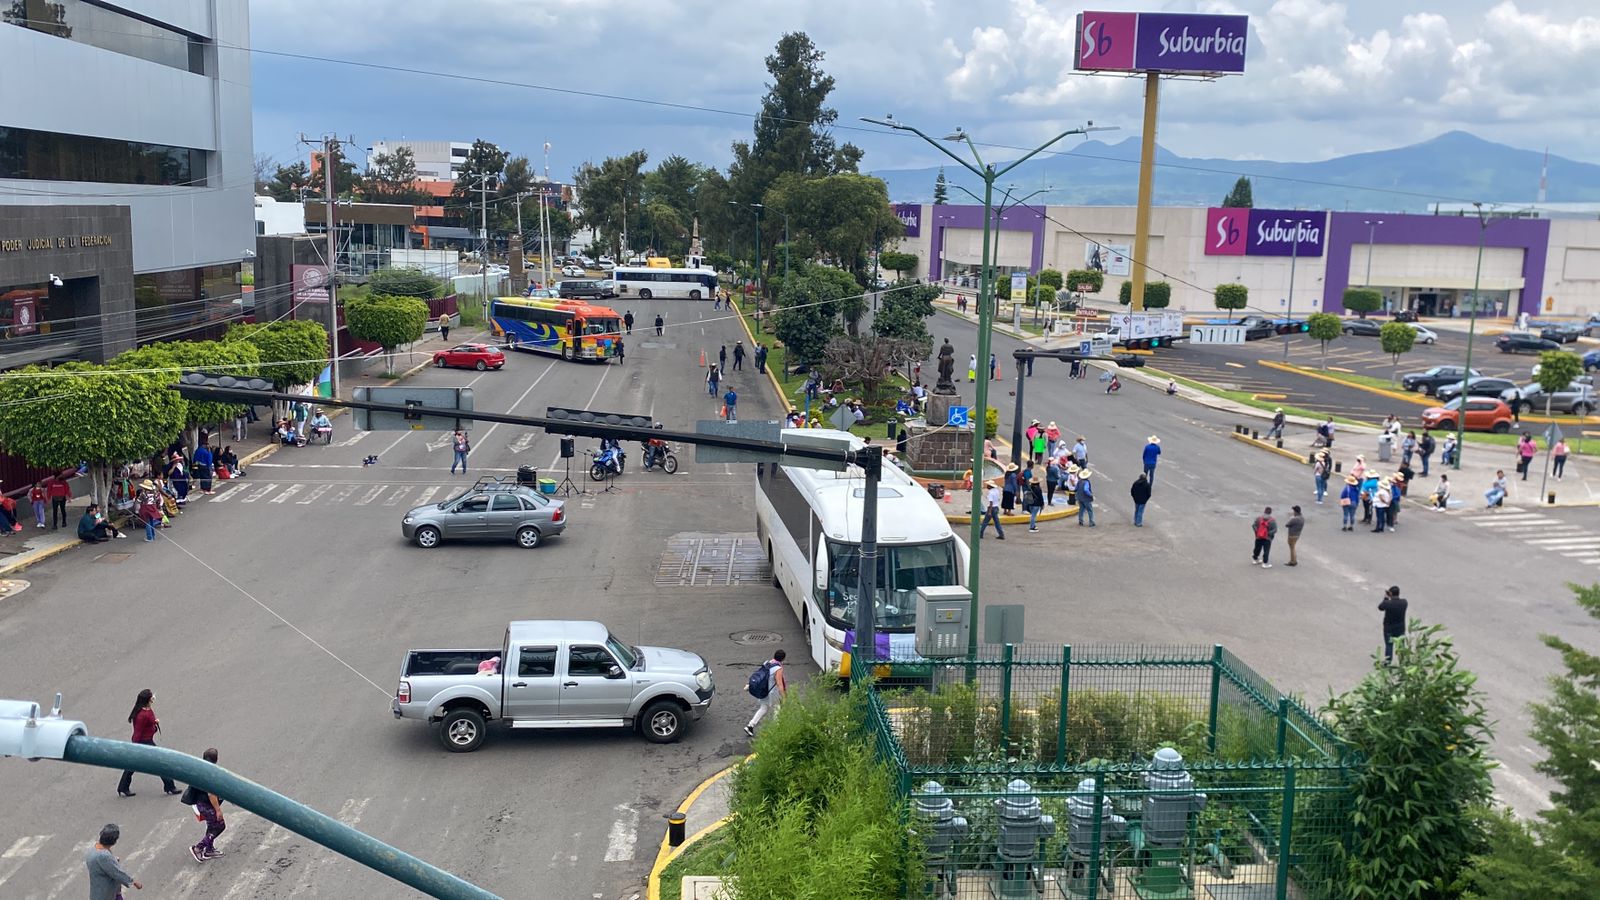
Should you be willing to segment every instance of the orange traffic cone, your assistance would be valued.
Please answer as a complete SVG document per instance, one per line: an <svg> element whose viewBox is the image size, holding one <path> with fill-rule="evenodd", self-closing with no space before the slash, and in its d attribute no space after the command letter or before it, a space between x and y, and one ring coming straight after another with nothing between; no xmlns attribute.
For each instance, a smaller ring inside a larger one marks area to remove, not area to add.
<svg viewBox="0 0 1600 900"><path fill-rule="evenodd" d="M947 489L942 496L943 502L946 504L952 504L952 491Z"/></svg>
<svg viewBox="0 0 1600 900"><path fill-rule="evenodd" d="M703 348L702 348L699 355L699 366L703 368L706 366L706 358L705 353Z"/></svg>
<svg viewBox="0 0 1600 900"><path fill-rule="evenodd" d="M995 370L995 380L1004 380L1003 370L997 363Z"/></svg>

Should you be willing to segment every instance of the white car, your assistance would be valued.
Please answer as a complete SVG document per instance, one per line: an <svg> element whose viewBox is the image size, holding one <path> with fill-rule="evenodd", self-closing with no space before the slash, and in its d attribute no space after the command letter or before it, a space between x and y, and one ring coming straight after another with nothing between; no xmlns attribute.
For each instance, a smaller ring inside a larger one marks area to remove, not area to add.
<svg viewBox="0 0 1600 900"><path fill-rule="evenodd" d="M587 274L581 267L573 265L566 265L561 269L561 274L566 277L582 277Z"/></svg>
<svg viewBox="0 0 1600 900"><path fill-rule="evenodd" d="M1416 342L1424 344L1433 344L1436 342L1438 335L1428 328L1417 323L1407 323L1416 333Z"/></svg>

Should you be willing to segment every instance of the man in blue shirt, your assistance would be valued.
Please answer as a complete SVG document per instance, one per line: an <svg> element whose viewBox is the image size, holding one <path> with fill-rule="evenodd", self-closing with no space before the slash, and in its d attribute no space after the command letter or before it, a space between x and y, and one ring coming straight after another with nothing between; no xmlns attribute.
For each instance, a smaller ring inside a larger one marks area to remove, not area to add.
<svg viewBox="0 0 1600 900"><path fill-rule="evenodd" d="M1078 524L1083 527L1085 514L1087 515L1089 527L1096 527L1093 503L1094 497L1090 480L1093 474L1087 469L1082 469L1078 474L1078 481L1075 498L1078 508Z"/></svg>
<svg viewBox="0 0 1600 900"><path fill-rule="evenodd" d="M726 420L730 422L737 421L736 411L737 395L735 390L730 386L723 397L725 409Z"/></svg>
<svg viewBox="0 0 1600 900"><path fill-rule="evenodd" d="M1151 435L1148 439L1143 451L1143 470L1152 486L1155 480L1154 474L1161 452L1159 436Z"/></svg>

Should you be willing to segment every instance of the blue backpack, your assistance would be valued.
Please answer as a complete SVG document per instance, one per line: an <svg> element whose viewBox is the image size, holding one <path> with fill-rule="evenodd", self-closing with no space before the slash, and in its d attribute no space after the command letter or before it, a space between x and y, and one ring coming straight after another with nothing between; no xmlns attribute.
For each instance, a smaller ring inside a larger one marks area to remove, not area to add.
<svg viewBox="0 0 1600 900"><path fill-rule="evenodd" d="M747 689L751 696L757 699L764 699L769 695L771 687L771 672L778 665L770 660L753 671L747 683Z"/></svg>

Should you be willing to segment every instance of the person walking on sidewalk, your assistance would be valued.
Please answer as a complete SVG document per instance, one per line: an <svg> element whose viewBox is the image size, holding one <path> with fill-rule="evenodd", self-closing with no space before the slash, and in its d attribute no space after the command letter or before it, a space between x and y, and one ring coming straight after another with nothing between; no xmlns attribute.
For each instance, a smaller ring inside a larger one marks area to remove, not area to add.
<svg viewBox="0 0 1600 900"><path fill-rule="evenodd" d="M622 338L618 337L614 343L614 351L620 365L625 363L625 346Z"/></svg>
<svg viewBox="0 0 1600 900"><path fill-rule="evenodd" d="M1285 524L1287 546L1291 557L1285 565L1293 567L1298 565L1296 547L1305 523L1300 506L1296 505L1291 507L1291 515Z"/></svg>
<svg viewBox="0 0 1600 900"><path fill-rule="evenodd" d="M29 497L36 522L36 527L43 530L46 526L47 491L42 480L34 484L29 493Z"/></svg>
<svg viewBox="0 0 1600 900"><path fill-rule="evenodd" d="M195 812L206 825L206 831L200 841L190 847L191 854L197 862L202 862L224 855L215 848L215 840L226 830L226 823L220 811L222 800L216 795L191 784L183 793L180 801L195 808ZM204 761L216 764L220 755L215 748L209 748L201 755Z"/></svg>
<svg viewBox="0 0 1600 900"><path fill-rule="evenodd" d="M991 352L988 363L989 375L989 380L996 380L998 362L996 353Z"/></svg>
<svg viewBox="0 0 1600 900"><path fill-rule="evenodd" d="M1532 461L1537 451L1537 446L1530 434L1524 433L1518 442L1516 450L1518 456L1517 471L1521 476L1522 480L1527 481Z"/></svg>
<svg viewBox="0 0 1600 900"><path fill-rule="evenodd" d="M1003 528L1000 519L1000 505L1001 501L1000 490L993 480L984 483L984 508L983 517L980 524L980 541L991 523L995 527L999 541L1005 539Z"/></svg>
<svg viewBox="0 0 1600 900"><path fill-rule="evenodd" d="M1384 613L1382 628L1385 659L1386 664L1392 663L1394 642L1406 635L1406 618L1408 603L1406 599L1400 596L1400 589L1397 585L1389 587L1377 608Z"/></svg>
<svg viewBox="0 0 1600 900"><path fill-rule="evenodd" d="M1145 475L1141 473L1131 487L1130 492L1134 507L1134 527L1142 527L1144 510L1151 497L1151 484Z"/></svg>
<svg viewBox="0 0 1600 900"><path fill-rule="evenodd" d="M754 737L756 727L763 718L776 715L782 700L786 698L787 684L783 669L783 664L786 658L786 652L780 648L774 652L773 656L753 673L747 684L747 689L758 702L757 709L744 729L747 736Z"/></svg>
<svg viewBox="0 0 1600 900"><path fill-rule="evenodd" d="M157 528L161 525L163 513L161 498L153 481L147 479L141 483L138 498L138 517L144 524L146 531L146 541L150 542L155 540Z"/></svg>
<svg viewBox="0 0 1600 900"><path fill-rule="evenodd" d="M1283 431L1286 421L1286 417L1281 407L1275 409L1271 424L1263 439L1270 441L1283 437Z"/></svg>
<svg viewBox="0 0 1600 900"><path fill-rule="evenodd" d="M1563 438L1556 442L1552 448L1552 473L1557 481L1562 480L1565 466L1570 449Z"/></svg>
<svg viewBox="0 0 1600 900"><path fill-rule="evenodd" d="M449 314L442 312L438 319L438 323L440 334L442 341L448 343L450 338L451 320Z"/></svg>
<svg viewBox="0 0 1600 900"><path fill-rule="evenodd" d="M1340 493L1339 500L1342 516L1341 532L1353 532L1355 523L1355 513L1361 502L1361 493L1360 480L1355 475L1351 474L1345 477L1345 484Z"/></svg>
<svg viewBox="0 0 1600 900"><path fill-rule="evenodd" d="M52 529L61 527L68 524L68 504L72 493L70 484L67 479L58 474L46 480L46 492L51 504Z"/></svg>
<svg viewBox="0 0 1600 900"><path fill-rule="evenodd" d="M730 385L723 397L724 410L724 417L727 422L737 422L737 417L736 406L738 398L737 394L734 388Z"/></svg>
<svg viewBox="0 0 1600 900"><path fill-rule="evenodd" d="M154 737L160 729L160 723L153 709L153 690L146 688L139 692L134 706L128 717L128 721L132 726L132 743L155 746ZM132 797L136 794L131 789L131 782L134 772L129 770L123 772L117 788L118 795L122 797ZM181 793L170 778L162 776L164 794L172 795Z"/></svg>
<svg viewBox="0 0 1600 900"><path fill-rule="evenodd" d="M122 897L121 888L130 885L137 890L142 890L143 885L126 871L111 850L120 839L120 827L113 823L106 825L100 830L97 841L84 857L89 880L89 900L118 900Z"/></svg>
<svg viewBox="0 0 1600 900"><path fill-rule="evenodd" d="M766 363L769 351L767 347L763 344L758 344L754 353L754 360L757 372L762 373L766 373Z"/></svg>
<svg viewBox="0 0 1600 900"><path fill-rule="evenodd" d="M1029 532L1037 532L1037 517L1044 507L1045 499L1043 495L1040 477L1035 474L1029 479L1026 491L1025 508L1029 516Z"/></svg>
<svg viewBox="0 0 1600 900"><path fill-rule="evenodd" d="M1258 563L1263 569L1272 567L1269 560L1272 543L1277 533L1277 524L1272 515L1272 507L1265 507L1262 515L1255 519L1252 525L1254 544L1252 555L1252 563Z"/></svg>
<svg viewBox="0 0 1600 900"><path fill-rule="evenodd" d="M454 433L452 437L452 446L453 456L451 470L451 475L455 474L458 464L463 474L467 474L468 466L468 456L471 450L470 440L466 432L458 429Z"/></svg>
<svg viewBox="0 0 1600 900"><path fill-rule="evenodd" d="M1097 527L1094 512L1094 496L1091 481L1092 473L1088 468L1079 470L1075 498L1078 508L1078 525L1083 527L1085 515L1087 515L1089 527Z"/></svg>
<svg viewBox="0 0 1600 900"><path fill-rule="evenodd" d="M1143 472L1153 487L1154 476L1161 452L1160 439L1157 435L1152 435L1147 438L1147 443L1143 449Z"/></svg>

